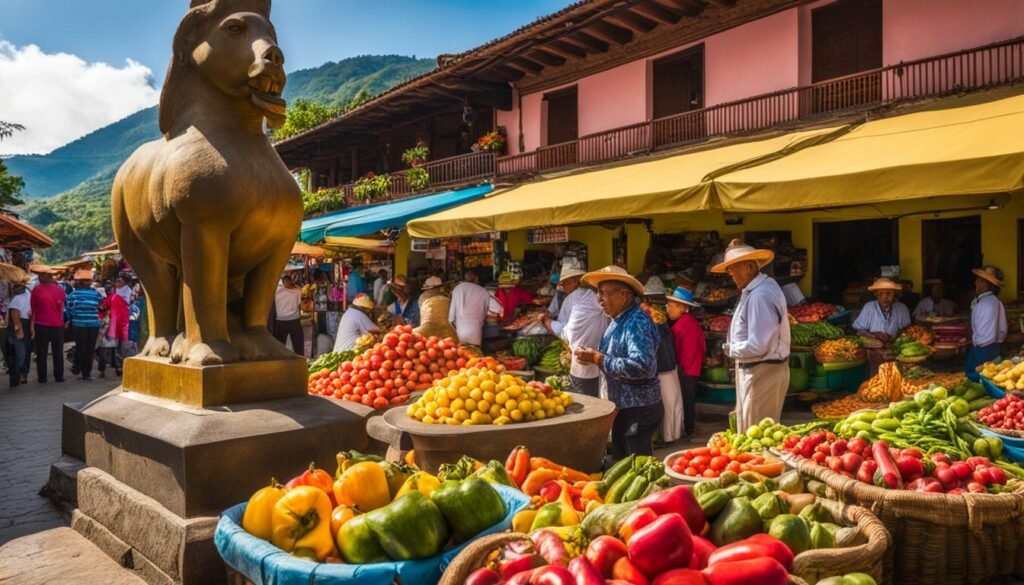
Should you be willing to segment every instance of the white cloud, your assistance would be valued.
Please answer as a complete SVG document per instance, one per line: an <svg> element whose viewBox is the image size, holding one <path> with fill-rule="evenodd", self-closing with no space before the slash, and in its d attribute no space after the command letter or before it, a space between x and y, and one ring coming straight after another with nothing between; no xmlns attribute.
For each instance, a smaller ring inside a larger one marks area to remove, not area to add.
<svg viewBox="0 0 1024 585"><path fill-rule="evenodd" d="M143 108L157 104L160 91L152 86L152 70L137 62L127 59L124 67L119 68L103 63L88 63L76 55L64 53L46 54L36 45L18 47L0 38L0 120L22 124L27 128L0 142L0 152L6 154L45 153Z"/></svg>

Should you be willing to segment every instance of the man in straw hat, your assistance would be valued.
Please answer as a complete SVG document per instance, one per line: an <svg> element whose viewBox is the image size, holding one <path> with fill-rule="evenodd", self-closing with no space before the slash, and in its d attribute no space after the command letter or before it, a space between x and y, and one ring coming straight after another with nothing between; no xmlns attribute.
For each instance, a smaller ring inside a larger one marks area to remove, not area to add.
<svg viewBox="0 0 1024 585"><path fill-rule="evenodd" d="M75 345L75 363L71 373L77 373L84 380L89 381L93 379L92 372L100 326L99 307L104 298L92 287L93 275L92 270L79 270L74 273L75 287L66 299L67 312Z"/></svg>
<svg viewBox="0 0 1024 585"><path fill-rule="evenodd" d="M695 408L698 379L701 374L706 350L705 337L701 326L690 310L701 306L694 300L693 291L678 286L667 298L667 310L669 318L673 321L671 328L678 367L677 373L681 390L684 429L686 438L695 435Z"/></svg>
<svg viewBox="0 0 1024 585"><path fill-rule="evenodd" d="M369 316L375 306L373 300L364 293L360 293L353 300L349 307L343 314L338 326L337 334L333 351L338 352L348 351L354 348L358 339L362 336L371 333L378 333L379 329Z"/></svg>
<svg viewBox="0 0 1024 585"><path fill-rule="evenodd" d="M916 319L927 316L952 317L956 311L956 303L951 300L945 298L944 282L940 279L928 279L923 282L930 295L920 301L914 309L913 316Z"/></svg>
<svg viewBox="0 0 1024 585"><path fill-rule="evenodd" d="M619 408L612 428L612 458L618 460L631 454L652 455L652 436L660 425L664 414L657 371L657 355L661 336L652 319L635 301L644 294L643 285L619 266L609 266L586 274L581 278L584 283L597 289L597 297L601 307L612 321L602 337L599 349L580 348L575 351L576 358L582 365L596 365L605 376L609 400Z"/></svg>
<svg viewBox="0 0 1024 585"><path fill-rule="evenodd" d="M7 310L7 339L11 348L10 381L10 386L14 387L26 382L30 366L32 343L30 332L30 319L31 315L30 294L27 290L28 275L24 274L21 278L11 283L11 289L12 297Z"/></svg>
<svg viewBox="0 0 1024 585"><path fill-rule="evenodd" d="M875 295L876 300L866 303L851 327L858 332L876 337L885 342L889 341L899 335L902 330L912 324L909 310L903 303L896 301L897 294L903 290L902 285L888 278L879 278L867 289Z"/></svg>
<svg viewBox="0 0 1024 585"><path fill-rule="evenodd" d="M772 262L774 254L771 250L756 249L738 240L733 240L725 251L722 262L712 267L714 273L728 273L742 293L734 311L725 348L726 354L736 361L737 428L740 433L767 417L779 421L789 382L789 366L790 330L785 296L776 281L761 273L760 269Z"/></svg>
<svg viewBox="0 0 1024 585"><path fill-rule="evenodd" d="M31 327L36 344L37 362L37 374L39 383L46 383L46 363L48 351L53 353L53 375L56 382L64 382L64 311L66 299L65 291L55 281L54 277L57 271L49 266L41 265L32 265L29 270L39 277L39 284L32 290L30 302L31 306Z"/></svg>
<svg viewBox="0 0 1024 585"><path fill-rule="evenodd" d="M972 302L971 309L972 344L968 356L965 370L968 377L974 381L979 379L977 367L998 357L1000 353L1000 344L1005 340L1007 333L1007 320L1004 306L997 296L1003 286L1003 273L999 268L990 265L972 270L975 277L975 291L977 295Z"/></svg>
<svg viewBox="0 0 1024 585"><path fill-rule="evenodd" d="M576 268L566 267L559 274L558 288L566 294L559 308L558 319L554 321L548 314L544 315L544 325L553 334L563 339L571 351L581 348L589 348L598 347L608 326L609 321L598 301L597 295L592 289L582 286L581 280L585 272ZM574 390L592 397L598 397L600 388L600 370L595 364L583 364L574 355L571 361L569 374Z"/></svg>
<svg viewBox="0 0 1024 585"><path fill-rule="evenodd" d="M386 284L391 293L395 300L387 305L388 312L393 316L401 320L402 324L410 324L414 326L418 326L420 321L419 312L419 304L417 299L413 298L410 285L405 275L398 275L392 280Z"/></svg>

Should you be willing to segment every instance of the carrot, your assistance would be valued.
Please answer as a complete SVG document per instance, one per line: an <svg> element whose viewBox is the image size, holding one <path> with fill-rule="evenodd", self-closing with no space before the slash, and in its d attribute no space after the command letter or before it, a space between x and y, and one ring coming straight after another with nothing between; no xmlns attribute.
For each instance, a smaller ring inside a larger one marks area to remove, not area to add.
<svg viewBox="0 0 1024 585"><path fill-rule="evenodd" d="M531 457L530 462L530 466L531 470L544 469L562 470L565 467L563 466L543 457Z"/></svg>
<svg viewBox="0 0 1024 585"><path fill-rule="evenodd" d="M785 469L785 465L781 460L776 462L772 462L753 465L750 466L750 470L769 477L773 477L781 474Z"/></svg>
<svg viewBox="0 0 1024 585"><path fill-rule="evenodd" d="M559 480L561 472L556 470L546 469L538 469L532 471L528 474L520 487L522 492L530 497L536 495L545 482L552 480Z"/></svg>
<svg viewBox="0 0 1024 585"><path fill-rule="evenodd" d="M588 481L591 479L589 475L556 463L546 458L540 457L532 457L530 460L530 466L531 470L551 470L558 471L560 474L558 478L571 483L582 481Z"/></svg>
<svg viewBox="0 0 1024 585"><path fill-rule="evenodd" d="M590 480L590 476L584 473L567 467L563 467L558 478L572 483Z"/></svg>

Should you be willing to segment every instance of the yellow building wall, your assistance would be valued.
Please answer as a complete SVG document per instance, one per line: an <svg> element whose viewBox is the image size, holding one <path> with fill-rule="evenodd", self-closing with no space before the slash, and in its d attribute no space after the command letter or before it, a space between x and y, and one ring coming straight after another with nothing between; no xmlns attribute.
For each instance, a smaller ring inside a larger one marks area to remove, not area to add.
<svg viewBox="0 0 1024 585"><path fill-rule="evenodd" d="M408 261L411 250L411 238L406 230L402 230L396 243L394 254L394 269L395 275L408 275Z"/></svg>

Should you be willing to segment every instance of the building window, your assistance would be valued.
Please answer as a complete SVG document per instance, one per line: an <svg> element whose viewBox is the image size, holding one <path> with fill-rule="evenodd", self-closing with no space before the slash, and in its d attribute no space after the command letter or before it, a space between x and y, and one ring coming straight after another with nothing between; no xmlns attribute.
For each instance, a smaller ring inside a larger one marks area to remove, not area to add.
<svg viewBox="0 0 1024 585"><path fill-rule="evenodd" d="M555 145L573 141L578 138L578 94L576 86L569 88L545 94L543 98L546 106L546 121L547 129L546 133L547 145Z"/></svg>
<svg viewBox="0 0 1024 585"><path fill-rule="evenodd" d="M839 0L832 4L812 10L812 82L820 82L882 67L882 0Z"/></svg>
<svg viewBox="0 0 1024 585"><path fill-rule="evenodd" d="M653 118L663 118L703 107L704 101L704 47L702 45L653 61Z"/></svg>

